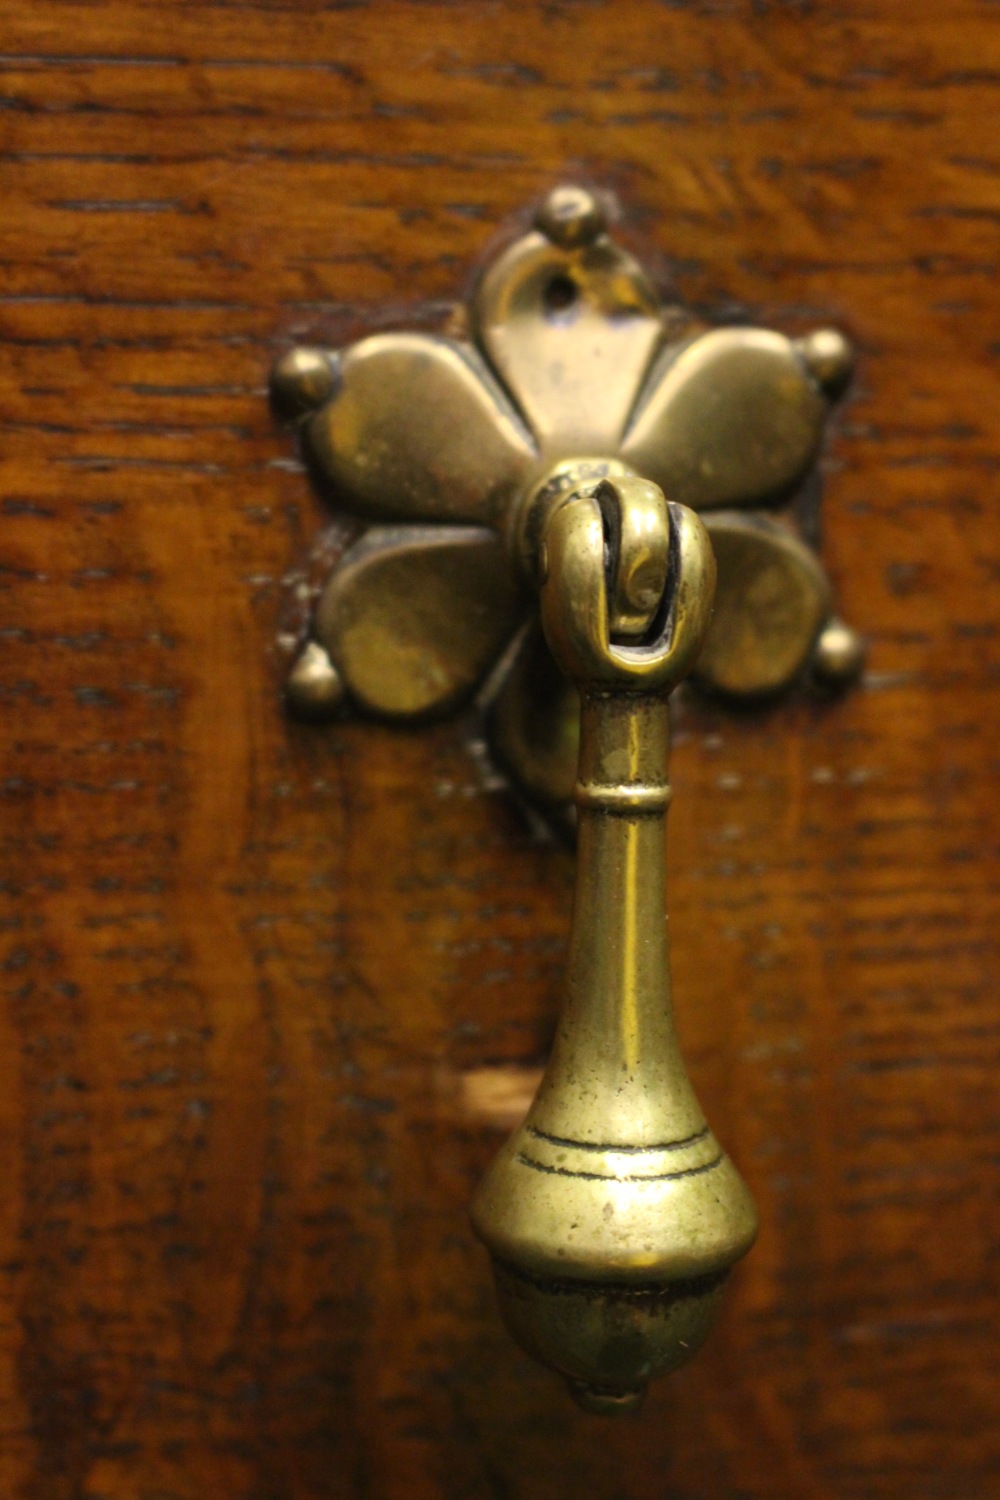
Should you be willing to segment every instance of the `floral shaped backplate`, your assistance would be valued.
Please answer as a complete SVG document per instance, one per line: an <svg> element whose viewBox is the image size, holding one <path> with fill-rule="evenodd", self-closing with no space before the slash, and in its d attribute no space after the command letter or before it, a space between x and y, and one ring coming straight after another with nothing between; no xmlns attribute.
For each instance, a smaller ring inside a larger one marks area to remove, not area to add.
<svg viewBox="0 0 1000 1500"><path fill-rule="evenodd" d="M479 694L492 753L531 800L557 816L571 799L578 739L577 691L559 673L540 632L534 586L539 538L547 512L564 494L607 475L636 472L703 516L717 553L718 583L714 621L693 678L697 687L738 700L760 699L807 679L837 685L856 675L863 657L859 637L832 616L829 584L815 552L815 488L809 481L829 411L851 376L851 348L839 333L823 329L796 341L763 329L701 327L661 301L639 264L611 239L601 201L583 189L565 187L552 192L536 214L534 227L485 268L468 311L467 340L412 333L376 334L339 351L296 347L279 360L271 377L275 403L300 424L307 459L321 486L365 528L341 555L319 593L307 640L287 679L290 704L306 717L330 717L348 708L397 719L442 715Z"/></svg>

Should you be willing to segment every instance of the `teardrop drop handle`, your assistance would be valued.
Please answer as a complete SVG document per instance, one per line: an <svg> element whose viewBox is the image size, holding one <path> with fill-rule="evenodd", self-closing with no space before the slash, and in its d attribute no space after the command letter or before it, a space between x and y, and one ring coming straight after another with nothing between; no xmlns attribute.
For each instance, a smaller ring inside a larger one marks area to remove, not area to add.
<svg viewBox="0 0 1000 1500"><path fill-rule="evenodd" d="M711 1330L726 1273L752 1244L758 1223L750 1195L704 1119L680 1056L673 1020L665 907L665 818L671 795L667 774L669 692L695 661L711 612L715 565L708 536L698 518L644 481L623 478L571 496L549 516L543 539L541 605L544 628L557 663L577 681L581 696L581 744L576 796L579 832L573 919L562 1017L548 1067L527 1117L491 1165L473 1201L473 1224L492 1254L501 1308L512 1333L528 1351L566 1376L576 1397L590 1410L615 1413L636 1406L651 1379L688 1359ZM662 576L657 598L633 587L622 630L620 601L639 552L647 578Z"/></svg>

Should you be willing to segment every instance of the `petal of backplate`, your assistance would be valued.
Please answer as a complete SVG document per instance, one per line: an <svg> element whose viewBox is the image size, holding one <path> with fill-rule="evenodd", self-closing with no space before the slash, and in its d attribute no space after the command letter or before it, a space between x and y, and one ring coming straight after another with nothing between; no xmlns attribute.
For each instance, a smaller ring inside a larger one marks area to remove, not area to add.
<svg viewBox="0 0 1000 1500"><path fill-rule="evenodd" d="M557 246L537 231L518 240L485 271L471 307L475 337L526 417L548 459L615 452L637 392L664 333L658 294L636 261L605 235L574 247Z"/></svg>
<svg viewBox="0 0 1000 1500"><path fill-rule="evenodd" d="M405 528L372 529L346 555L323 591L312 628L340 672L349 692L363 708L392 717L444 712L471 694L516 630L526 603L498 536L480 528Z"/></svg>
<svg viewBox="0 0 1000 1500"><path fill-rule="evenodd" d="M540 625L536 622L528 629L501 690L491 706L487 722L489 740L496 757L524 792L548 809L564 809L570 803L577 774L580 724L580 700L576 687L558 668L543 636Z"/></svg>
<svg viewBox="0 0 1000 1500"><path fill-rule="evenodd" d="M521 485L534 457L532 440L502 390L475 349L428 335L395 333L370 337L348 348L340 358L338 388L307 425L308 453L349 509L382 519L492 522L506 499Z"/></svg>
<svg viewBox="0 0 1000 1500"><path fill-rule="evenodd" d="M768 517L751 517L738 513L721 513L705 517L717 560L717 583L712 623L692 677L713 689L742 698L771 694L790 684L804 666L830 610L830 589L824 572L813 552L783 525Z"/></svg>
<svg viewBox="0 0 1000 1500"><path fill-rule="evenodd" d="M751 329L719 329L704 334L662 359L654 368L621 446L621 457L645 477L659 484L669 498L698 510L735 505L756 505L787 493L803 475L817 451L829 405L792 342L778 333Z"/></svg>

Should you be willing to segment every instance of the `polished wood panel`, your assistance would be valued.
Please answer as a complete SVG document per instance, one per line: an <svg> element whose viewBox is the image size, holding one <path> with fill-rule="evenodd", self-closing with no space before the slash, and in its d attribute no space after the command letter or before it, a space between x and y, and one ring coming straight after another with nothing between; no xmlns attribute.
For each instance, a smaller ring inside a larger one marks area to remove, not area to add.
<svg viewBox="0 0 1000 1500"><path fill-rule="evenodd" d="M666 1500L993 1500L1000 1484L997 961L1000 957L1000 296L1000 15L991 3L602 3L326 4L319 0L7 0L0 23L2 436L0 591L3 715L0 1066L0 1493L22 1500ZM269 360L291 341L443 319L511 215L567 175L618 190L634 243L683 297L713 318L754 317L791 332L832 320L857 338L861 371L828 457L825 552L845 613L872 641L864 687L839 704L791 703L757 715L692 707L677 727L670 908L682 1036L700 1097L758 1196L764 1227L710 1347L619 1427L585 1417L503 1335L465 1209L471 1191L545 1053L567 928L570 857L538 836L482 768L471 717L421 733L291 726L280 709L281 635L323 518L263 397Z"/></svg>

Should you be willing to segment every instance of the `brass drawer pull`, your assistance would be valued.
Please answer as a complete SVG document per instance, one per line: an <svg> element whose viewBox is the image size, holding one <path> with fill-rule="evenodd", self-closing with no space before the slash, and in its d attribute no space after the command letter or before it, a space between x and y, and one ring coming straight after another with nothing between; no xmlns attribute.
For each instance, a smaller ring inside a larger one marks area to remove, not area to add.
<svg viewBox="0 0 1000 1500"><path fill-rule="evenodd" d="M693 511L664 502L661 492L643 480L625 478L581 486L547 519L541 606L546 635L559 666L577 683L582 699L579 775L575 793L579 816L577 870L564 1010L551 1059L530 1112L491 1167L473 1202L473 1223L494 1257L498 1290L508 1324L525 1347L564 1373L584 1406L605 1412L636 1404L650 1378L679 1364L702 1343L711 1325L725 1274L756 1237L756 1215L748 1191L706 1124L680 1057L673 1025L665 912L665 820L669 800L667 695L697 655L711 614L716 570L708 533ZM611 631L611 605L627 572L619 536L641 533L647 574L660 582L627 630ZM629 525L637 509L643 525Z"/></svg>
<svg viewBox="0 0 1000 1500"><path fill-rule="evenodd" d="M301 347L282 357L272 375L276 403L299 422L312 469L367 530L349 542L322 589L287 689L298 712L322 718L350 706L399 719L444 712L481 693L494 752L524 792L558 822L572 798L578 821L577 881L563 1016L551 1059L530 1111L487 1173L473 1204L473 1223L492 1254L504 1318L522 1345L562 1373L588 1409L611 1412L635 1405L652 1377L683 1362L707 1336L727 1271L754 1241L757 1218L747 1189L705 1122L678 1052L672 1015L665 909L668 694L688 672L709 692L757 698L800 683L845 684L861 669L861 641L832 614L830 584L803 534L813 527L805 481L832 404L850 377L852 354L842 335L826 329L797 340L754 328L706 329L660 300L638 263L611 239L601 202L583 189L561 188L542 204L533 227L485 269L468 312L469 340L381 333L339 352Z"/></svg>

